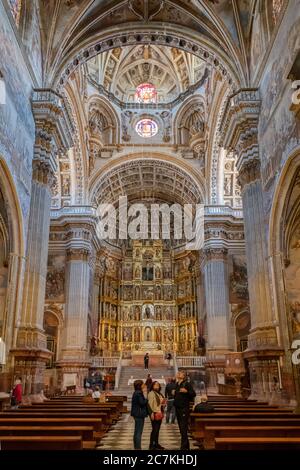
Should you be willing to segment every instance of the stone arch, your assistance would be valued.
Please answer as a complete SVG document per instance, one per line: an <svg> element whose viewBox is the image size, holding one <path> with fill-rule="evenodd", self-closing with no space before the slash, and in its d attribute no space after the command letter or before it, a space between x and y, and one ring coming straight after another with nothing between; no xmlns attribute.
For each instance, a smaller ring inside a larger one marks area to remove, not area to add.
<svg viewBox="0 0 300 470"><path fill-rule="evenodd" d="M196 170L186 162L183 162L176 158L176 159L167 155L159 153L144 153L141 160L141 154L132 153L119 158L116 160L105 165L91 177L89 192L90 203L95 204L97 201L97 195L101 190L104 180L107 183L109 175L114 172L119 171L122 167L130 165L133 166L137 164L139 160L147 163L158 164L170 168L174 168L174 170L180 172L187 177L190 183L195 190L194 198L194 202L201 203L205 203L206 199L205 190L205 182L203 177L200 172Z"/></svg>
<svg viewBox="0 0 300 470"><path fill-rule="evenodd" d="M120 124L118 116L115 110L105 98L98 95L90 97L88 104L88 121L91 139L90 141L102 147L106 145L116 145L120 143Z"/></svg>
<svg viewBox="0 0 300 470"><path fill-rule="evenodd" d="M197 154L204 153L205 149L205 144L207 125L206 107L204 99L201 95L194 95L180 108L174 120L173 129L175 137L175 144L180 145L190 146Z"/></svg>
<svg viewBox="0 0 300 470"><path fill-rule="evenodd" d="M47 337L47 349L53 352L53 356L48 366L52 365L58 360L59 356L61 339L61 335L64 322L63 317L62 310L58 307L50 305L46 307L44 314L44 320L43 324L45 333Z"/></svg>
<svg viewBox="0 0 300 470"><path fill-rule="evenodd" d="M274 193L269 225L269 251L275 314L280 333L279 344L285 351L283 366L283 385L289 395L290 400L300 395L300 378L298 369L292 365L291 346L293 339L300 338L300 318L298 306L297 291L293 286L297 278L298 267L300 268L300 259L297 252L299 247L295 242L300 229L299 221L300 213L300 187L299 183L300 171L300 145L298 141L287 157L276 182L276 188Z"/></svg>
<svg viewBox="0 0 300 470"><path fill-rule="evenodd" d="M24 237L24 225L22 212L16 188L10 171L4 159L0 155L0 187L2 196L3 212L1 214L1 232L3 236L3 242L5 246L5 258L3 266L6 272L3 281L2 291L3 296L1 322L2 326L1 331L2 338L6 344L6 352L9 353L10 348L14 346L16 340L15 335L16 327L19 316L22 291L25 254Z"/></svg>
<svg viewBox="0 0 300 470"><path fill-rule="evenodd" d="M178 35L178 25L168 24L168 32L163 24L152 23L154 25L147 30L136 24L135 33L132 32L132 23L124 24L122 32L117 32L113 29L103 30L89 39L81 42L73 49L69 50L65 57L61 62L57 62L56 67L50 75L49 73L50 81L49 86L53 86L59 90L64 86L70 76L77 68L88 60L105 51L128 45L147 44L163 45L177 48L198 56L214 67L224 76L229 76L228 80L232 92L246 84L246 79L244 76L241 64L228 61L228 56L218 47L205 41L201 35L197 35L189 28L182 26L180 35Z"/></svg>

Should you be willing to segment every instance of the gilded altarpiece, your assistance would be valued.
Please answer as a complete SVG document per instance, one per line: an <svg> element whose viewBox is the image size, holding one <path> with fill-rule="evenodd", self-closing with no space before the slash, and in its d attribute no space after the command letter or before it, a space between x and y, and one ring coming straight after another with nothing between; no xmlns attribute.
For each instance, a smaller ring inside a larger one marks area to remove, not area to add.
<svg viewBox="0 0 300 470"><path fill-rule="evenodd" d="M191 254L186 251L175 255L173 250L167 247L160 239L156 241L133 241L132 246L127 249L121 261L113 260L105 261L106 265L100 283L99 316L99 336L98 341L100 354L107 354L121 352L128 357L135 351L161 351L166 352L173 351L183 354L194 354L197 346L197 329L196 292L195 288L196 282L193 266L194 260Z"/></svg>

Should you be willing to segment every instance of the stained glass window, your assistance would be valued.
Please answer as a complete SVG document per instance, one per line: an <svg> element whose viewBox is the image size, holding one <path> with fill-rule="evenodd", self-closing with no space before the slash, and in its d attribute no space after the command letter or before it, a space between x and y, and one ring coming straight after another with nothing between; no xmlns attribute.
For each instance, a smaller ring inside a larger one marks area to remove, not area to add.
<svg viewBox="0 0 300 470"><path fill-rule="evenodd" d="M19 26L20 16L22 1L23 0L8 0L9 2L10 9L15 21L17 27Z"/></svg>
<svg viewBox="0 0 300 470"><path fill-rule="evenodd" d="M136 131L139 136L144 138L148 138L152 137L156 135L158 131L158 127L156 122L153 120L149 118L144 118L146 119L141 119L136 125Z"/></svg>
<svg viewBox="0 0 300 470"><path fill-rule="evenodd" d="M140 103L144 103L147 104L152 103L156 103L157 99L157 92L155 86L150 83L143 83L138 86L136 90L135 96L135 100Z"/></svg>

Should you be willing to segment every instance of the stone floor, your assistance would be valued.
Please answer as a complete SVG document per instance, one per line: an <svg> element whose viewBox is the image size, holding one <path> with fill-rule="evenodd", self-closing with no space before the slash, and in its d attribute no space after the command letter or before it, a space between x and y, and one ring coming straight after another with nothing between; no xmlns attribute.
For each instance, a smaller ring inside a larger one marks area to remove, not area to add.
<svg viewBox="0 0 300 470"><path fill-rule="evenodd" d="M102 445L97 449L101 450L133 450L134 419L129 414L125 414L122 418L109 432L103 439L101 442ZM166 424L164 419L161 427L160 434L160 445L169 450L180 450L180 435L177 423L173 424ZM148 450L151 431L151 426L149 418L146 418L142 439L142 450ZM193 446L193 442L190 440L191 449L197 449L197 447Z"/></svg>

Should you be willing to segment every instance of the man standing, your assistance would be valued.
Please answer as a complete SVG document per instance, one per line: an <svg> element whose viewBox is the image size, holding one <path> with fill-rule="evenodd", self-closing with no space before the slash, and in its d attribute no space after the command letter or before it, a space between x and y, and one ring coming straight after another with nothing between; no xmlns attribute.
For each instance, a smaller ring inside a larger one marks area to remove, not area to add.
<svg viewBox="0 0 300 470"><path fill-rule="evenodd" d="M147 370L149 369L149 353L146 353L144 357L144 369Z"/></svg>
<svg viewBox="0 0 300 470"><path fill-rule="evenodd" d="M169 424L171 418L171 423L173 424L175 423L176 413L174 405L174 398L175 394L176 384L175 378L171 378L173 379L169 379L169 381L165 389L165 396L167 399L166 423L167 424Z"/></svg>
<svg viewBox="0 0 300 470"><path fill-rule="evenodd" d="M187 380L186 373L183 371L178 371L176 378L177 379L175 391L174 404L176 411L176 415L178 423L181 436L181 450L189 450L188 429L189 414L190 402L195 398L196 394L191 385Z"/></svg>

